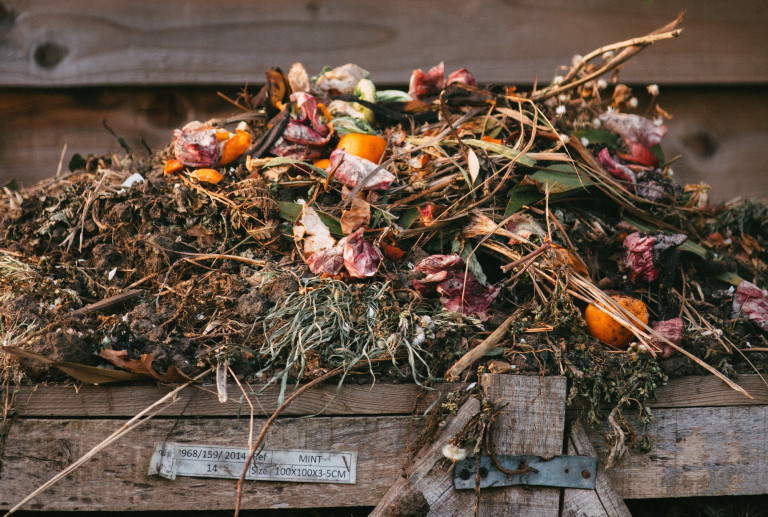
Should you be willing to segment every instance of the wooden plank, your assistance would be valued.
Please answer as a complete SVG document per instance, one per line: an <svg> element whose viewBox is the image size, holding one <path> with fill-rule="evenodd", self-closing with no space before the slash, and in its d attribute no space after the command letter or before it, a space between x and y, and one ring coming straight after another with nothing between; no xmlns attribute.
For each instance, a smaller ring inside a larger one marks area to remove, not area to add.
<svg viewBox="0 0 768 517"><path fill-rule="evenodd" d="M123 0L105 3L95 10L91 1L6 0L0 21L3 39L0 49L0 86L56 86L123 84L235 84L261 82L263 70L273 66L289 67L295 61L303 62L313 75L323 66L355 62L371 71L374 82L405 83L413 69L428 67L443 59L450 70L466 66L483 82L548 82L576 54L583 54L604 45L646 34L674 19L680 9L689 8L682 38L652 46L626 66L625 80L662 83L765 83L768 79L768 62L762 56L768 41L768 13L762 0L701 0L693 6L683 0L660 2L619 2L600 0L585 4L554 0L519 3L494 1L428 0L419 3L418 14L408 0L392 0L383 7L380 2L352 0L291 0L280 2L233 0L224 5L204 0L169 1Z"/></svg>
<svg viewBox="0 0 768 517"><path fill-rule="evenodd" d="M125 437L27 505L27 510L88 511L199 510L230 509L234 507L235 480L178 477L174 481L147 475L150 456L155 444L165 440L188 443L220 444L247 448L248 420L214 419L183 419L178 420L155 420ZM341 451L358 451L357 481L356 485L267 482L245 482L241 508L291 508L357 506L373 506L400 475L411 422L410 417L321 417L309 419L280 419L268 432L266 448ZM0 508L7 509L80 456L120 426L117 422L106 420L22 420L13 425L7 440L2 475L0 479Z"/></svg>
<svg viewBox="0 0 768 517"><path fill-rule="evenodd" d="M488 398L506 405L493 430L493 443L496 454L538 455L546 457L562 454L564 435L566 381L565 377L536 377L483 374L479 380ZM482 491L477 516L508 515L513 508L518 514L533 517L558 516L560 502L560 490L556 488L506 487L500 490L488 489Z"/></svg>
<svg viewBox="0 0 768 517"><path fill-rule="evenodd" d="M711 375L705 376L695 376L670 379L667 384L658 390L656 400L650 402L648 407L657 408L712 407L764 405L768 404L768 388L761 377L756 374L742 374L735 381L748 392L753 398L751 399L731 389L721 381Z"/></svg>
<svg viewBox="0 0 768 517"><path fill-rule="evenodd" d="M400 477L384 495L369 517L382 517L401 514L394 510L403 505L401 497L421 494L429 508L429 517L462 517L471 513L475 502L475 495L473 491L458 491L454 489L452 479L453 469L443 456L442 449L455 435L459 433L480 410L480 402L474 398L470 398L462 406L455 416L449 420L443 429L430 444L421 449L413 460L406 468L407 477Z"/></svg>
<svg viewBox="0 0 768 517"><path fill-rule="evenodd" d="M141 156L144 152L143 140L153 149L161 149L170 144L173 130L191 120L230 116L238 111L216 96L217 87L206 88L80 89L50 91L32 90L0 90L0 111L4 117L4 124L0 125L0 186L14 177L27 185L54 176L64 144L68 145L64 163L64 171L73 154L107 154L121 151L116 139L103 127L103 120ZM768 148L768 88L677 88L661 88L660 105L676 117L668 123L669 131L662 144L667 157L682 156L673 166L676 181L681 184L705 182L711 185L711 200L718 202L739 196L754 198L768 195L768 175L763 174L762 155L754 150ZM235 97L237 88L223 88L228 95ZM650 101L642 99L639 109L644 110ZM638 95L644 91L644 87L636 87Z"/></svg>
<svg viewBox="0 0 768 517"><path fill-rule="evenodd" d="M155 384L103 386L55 386L23 387L17 394L15 408L22 418L101 418L132 417L169 392L171 388ZM427 392L415 384L400 385L381 383L370 385L345 385L337 394L337 385L331 384L312 388L296 399L282 414L286 416L313 415L320 413L327 415L367 415L408 414L425 411L434 400L438 392ZM198 416L238 416L242 419L248 419L251 409L234 383L228 387L229 399L226 403L219 403L215 385L205 384L198 386L192 386L180 392L174 403L162 411L159 415L175 417ZM260 396L253 395L260 387L255 385L251 391L245 387L251 396L255 416L269 416L276 410L279 389L269 389Z"/></svg>
<svg viewBox="0 0 768 517"><path fill-rule="evenodd" d="M603 466L598 465L598 471L594 490L565 489L563 497L563 508L562 517L632 517L624 502L609 482ZM576 421L572 423L568 439L567 454L596 457L597 453L591 443L581 422Z"/></svg>
<svg viewBox="0 0 768 517"><path fill-rule="evenodd" d="M768 493L768 459L765 445L768 437L767 422L768 406L659 409L653 411L654 421L645 431L654 444L652 450L646 454L631 451L620 464L607 472L610 482L623 499L667 498L671 497L755 495ZM604 465L608 449L602 437L593 430L589 430L590 439ZM644 434L637 423L637 414L626 414L627 419L638 427L639 436Z"/></svg>

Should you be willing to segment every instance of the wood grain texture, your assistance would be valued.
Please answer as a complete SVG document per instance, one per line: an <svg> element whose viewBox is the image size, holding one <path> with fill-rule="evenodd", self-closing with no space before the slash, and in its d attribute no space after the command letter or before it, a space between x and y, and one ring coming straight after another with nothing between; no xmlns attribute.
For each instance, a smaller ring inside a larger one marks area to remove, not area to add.
<svg viewBox="0 0 768 517"><path fill-rule="evenodd" d="M647 454L630 452L619 465L606 473L611 484L624 499L765 494L768 486L768 454L766 450L768 406L659 409L653 411L654 421L645 432L653 442L653 449ZM603 439L593 430L589 430L590 439L604 465L608 448ZM642 435L636 415L627 414L627 419L638 427L638 433Z"/></svg>
<svg viewBox="0 0 768 517"><path fill-rule="evenodd" d="M683 37L648 48L626 68L626 80L666 83L765 83L768 79L768 61L762 51L768 44L768 13L762 0L700 1L693 5L682 0L662 2L618 2L603 0L575 4L566 0L508 1L498 0L427 0L416 5L405 0L389 1L384 8L380 2L348 0L229 1L225 4L200 0L158 2L151 0L122 0L100 4L97 10L89 0L52 1L48 0L6 0L0 49L0 86L58 86L124 84L236 84L261 82L265 68L303 62L312 74L324 66L354 62L370 70L375 82L404 83L414 68L429 67L443 59L450 70L466 66L483 82L518 82L547 81L576 54L583 54L604 45L644 35L674 19L681 9L689 8Z"/></svg>
<svg viewBox="0 0 768 517"><path fill-rule="evenodd" d="M742 374L735 381L754 398L751 399L731 389L723 382L711 375L705 376L694 376L670 379L666 385L657 390L657 399L648 403L649 407L656 408L714 407L733 406L768 405L768 388L759 375L753 374Z"/></svg>
<svg viewBox="0 0 768 517"><path fill-rule="evenodd" d="M435 437L431 443L420 450L406 469L407 477L400 477L385 493L369 517L385 517L391 515L391 507L396 506L399 496L409 491L416 491L422 494L430 508L428 515L432 517L461 517L472 514L476 496L473 491L458 491L453 488L453 469L443 456L442 449L455 435L459 433L480 409L480 402L473 397L465 402L457 413Z"/></svg>
<svg viewBox="0 0 768 517"><path fill-rule="evenodd" d="M154 384L95 386L56 386L23 387L17 395L15 408L22 418L107 418L132 417L168 393L170 388ZM434 401L438 392L425 392L415 384L400 385L377 383L373 385L345 385L338 393L336 384L321 386L309 390L295 400L282 414L286 416L315 415L385 415L392 414L409 415L415 411L422 412ZM178 395L175 402L162 411L159 415L169 417L239 417L247 421L251 409L235 383L228 386L229 400L225 403L219 403L215 385L206 384L187 388ZM261 396L255 396L260 386L254 386L252 390L245 387L253 405L255 417L269 416L277 409L278 389L267 390Z"/></svg>
<svg viewBox="0 0 768 517"><path fill-rule="evenodd" d="M92 511L145 510L209 510L234 508L235 480L190 478L180 477L173 481L147 475L150 457L155 444L167 440L185 443L219 444L247 448L248 420L214 419L183 419L179 420L155 420L122 439L30 503L25 510L88 510ZM265 447L277 449L299 449L358 452L357 481L355 485L266 482L245 482L241 508L288 508L359 506L373 506L400 475L411 422L409 417L383 417L282 419L270 428ZM0 476L0 508L9 508L120 426L117 422L106 420L21 420L13 425L6 446L3 470Z"/></svg>
<svg viewBox="0 0 768 517"><path fill-rule="evenodd" d="M598 471L594 490L565 489L563 493L563 506L562 517L632 517L624 502L609 482L606 474L602 466L598 465ZM568 437L567 454L592 457L596 457L597 453L590 442L583 425L578 420L571 424L571 430Z"/></svg>
<svg viewBox="0 0 768 517"><path fill-rule="evenodd" d="M219 89L234 98L238 88L94 88L46 91L16 89L0 91L0 110L5 120L0 127L0 185L14 178L27 185L54 176L64 144L68 144L63 170L75 153L104 155L121 151L118 141L104 128L103 120L139 155L144 153L144 141L151 149L161 149L170 144L173 130L192 120L205 120L233 115L238 111L215 94ZM681 184L705 182L711 185L711 198L718 203L739 196L749 198L768 196L768 175L763 174L763 159L757 150L768 148L768 88L661 88L660 105L676 117L668 123L669 131L662 144L668 158L681 156L673 166L676 181ZM651 101L641 96L640 110L644 111ZM640 95L645 89L637 86L636 91Z"/></svg>
<svg viewBox="0 0 768 517"><path fill-rule="evenodd" d="M500 404L506 404L493 431L493 443L496 454L552 456L562 454L564 438L566 379L562 377L536 377L484 374L479 381L487 397ZM560 500L560 489L550 488L505 487L499 490L490 489L482 491L477 515L483 517L506 515L514 509L515 513L532 517L558 516Z"/></svg>

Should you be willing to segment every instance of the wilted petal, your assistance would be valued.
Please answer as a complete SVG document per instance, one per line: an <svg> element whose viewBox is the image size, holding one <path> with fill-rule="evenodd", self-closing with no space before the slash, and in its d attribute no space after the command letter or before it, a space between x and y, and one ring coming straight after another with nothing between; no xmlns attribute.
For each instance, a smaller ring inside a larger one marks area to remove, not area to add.
<svg viewBox="0 0 768 517"><path fill-rule="evenodd" d="M484 286L470 273L466 273L462 272L455 272L437 286L437 291L440 295L441 303L446 309L464 314L477 314L482 317L500 290L491 286Z"/></svg>
<svg viewBox="0 0 768 517"><path fill-rule="evenodd" d="M654 236L643 234L639 232L634 232L626 237L623 242L623 247L625 248L624 259L625 265L629 270L630 279L634 282L638 280L649 282L655 281L658 277L660 272L654 264L654 246L657 240Z"/></svg>
<svg viewBox="0 0 768 517"><path fill-rule="evenodd" d="M626 153L618 152L618 156L624 161L650 167L656 167L658 164L658 158L649 148L642 144L629 141L631 142L627 142L628 150Z"/></svg>
<svg viewBox="0 0 768 517"><path fill-rule="evenodd" d="M644 117L633 114L611 113L604 113L598 116L604 127L621 135L627 143L634 142L639 143L649 148L659 144L666 133L667 129L665 125L658 126L652 121Z"/></svg>
<svg viewBox="0 0 768 517"><path fill-rule="evenodd" d="M174 130L174 154L177 160L185 165L192 167L212 167L218 163L220 156L220 148L214 128L209 125L196 121L187 124L180 130Z"/></svg>
<svg viewBox="0 0 768 517"><path fill-rule="evenodd" d="M283 139L292 144L308 145L318 147L322 147L328 144L330 140L330 131L323 134L318 133L313 127L295 119L290 119L282 135Z"/></svg>
<svg viewBox="0 0 768 517"><path fill-rule="evenodd" d="M457 254L451 255L433 255L421 260L414 268L415 272L425 274L425 277L413 281L413 286L415 290L424 296L439 294L442 306L448 310L465 314L477 314L482 317L489 306L500 290L491 286L484 286L477 280L473 274L464 271L465 265L464 260Z"/></svg>
<svg viewBox="0 0 768 517"><path fill-rule="evenodd" d="M371 174L378 166L368 160L352 155L341 149L335 149L330 157L330 164L327 171L335 171L333 178L349 188L354 189L358 184L362 180ZM396 176L390 172L382 168L375 173L366 183L362 188L364 190L386 190L395 181Z"/></svg>
<svg viewBox="0 0 768 517"><path fill-rule="evenodd" d="M466 68L462 68L455 71L448 76L447 83L448 86L455 83L462 84L469 86L476 86L476 82L474 77Z"/></svg>
<svg viewBox="0 0 768 517"><path fill-rule="evenodd" d="M739 317L754 320L763 330L768 331L768 292L745 280L742 280L734 293L733 304L733 317Z"/></svg>
<svg viewBox="0 0 768 517"><path fill-rule="evenodd" d="M457 254L453 254L451 255L432 255L425 258L418 262L415 266L414 271L428 275L443 271L459 269L463 269L465 265L464 260Z"/></svg>
<svg viewBox="0 0 768 517"><path fill-rule="evenodd" d="M311 272L315 274L323 274L336 275L341 271L345 264L343 256L343 248L339 245L328 248L326 248L310 255L307 259L307 263Z"/></svg>
<svg viewBox="0 0 768 517"><path fill-rule="evenodd" d="M372 244L362 238L363 227L339 241L339 247L343 247L343 257L344 265L352 278L365 278L373 276L376 272L382 259L380 251Z"/></svg>
<svg viewBox="0 0 768 517"><path fill-rule="evenodd" d="M418 99L423 97L437 95L443 90L445 85L444 72L444 63L442 62L425 73L420 69L414 70L410 79L409 86L409 94Z"/></svg>
<svg viewBox="0 0 768 517"><path fill-rule="evenodd" d="M277 156L293 158L304 161L319 158L323 155L324 151L323 147L305 144L298 144L287 141L279 137L274 147L269 152Z"/></svg>
<svg viewBox="0 0 768 517"><path fill-rule="evenodd" d="M634 184L636 183L636 178L634 172L630 169L611 156L608 148L604 148L599 153L597 157L598 162L613 176L621 180Z"/></svg>
<svg viewBox="0 0 768 517"><path fill-rule="evenodd" d="M678 317L667 320L655 322L652 326L652 329L667 340L675 345L680 345L683 337L683 319ZM664 359L674 354L675 349L660 339L653 335L651 344L657 352L659 352Z"/></svg>
<svg viewBox="0 0 768 517"><path fill-rule="evenodd" d="M325 72L319 76L315 84L318 89L326 93L349 94L353 93L355 88L360 80L368 76L368 72L357 65L350 63Z"/></svg>
<svg viewBox="0 0 768 517"><path fill-rule="evenodd" d="M298 120L304 123L309 122L314 132L324 137L330 134L330 128L323 123L319 118L322 113L319 108L318 103L315 97L305 92L295 92L290 96L291 101L295 102L299 112Z"/></svg>

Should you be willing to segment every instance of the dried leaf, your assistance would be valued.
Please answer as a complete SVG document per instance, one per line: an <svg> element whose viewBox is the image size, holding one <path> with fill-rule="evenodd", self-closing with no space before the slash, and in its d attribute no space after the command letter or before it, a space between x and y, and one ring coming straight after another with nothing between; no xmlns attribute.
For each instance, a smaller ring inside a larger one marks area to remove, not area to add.
<svg viewBox="0 0 768 517"><path fill-rule="evenodd" d="M480 165L479 160L475 152L471 149L469 149L467 155L468 164L468 169L472 184L474 185L476 181L480 171Z"/></svg>
<svg viewBox="0 0 768 517"><path fill-rule="evenodd" d="M348 234L353 232L362 226L370 224L371 214L371 209L370 204L359 196L352 199L349 210L345 210L341 217L341 228L344 233Z"/></svg>
<svg viewBox="0 0 768 517"><path fill-rule="evenodd" d="M216 368L216 382L218 398L219 402L222 403L226 402L228 400L227 383L227 365L223 362L218 362Z"/></svg>
<svg viewBox="0 0 768 517"><path fill-rule="evenodd" d="M76 363L66 362L58 362L36 353L16 347L8 346L0 347L1 351L27 359L38 361L53 367L55 367L79 381L95 384L103 384L115 382L135 381L140 380L144 377L133 373L120 370L115 370L84 365Z"/></svg>
<svg viewBox="0 0 768 517"><path fill-rule="evenodd" d="M129 359L128 350L121 350L103 349L100 354L101 357L118 367L122 368L146 378L153 378L161 382L173 383L193 381L192 379L174 366L169 367L167 371L163 374L159 373L152 368L152 362L154 358L154 354L142 354L140 359Z"/></svg>

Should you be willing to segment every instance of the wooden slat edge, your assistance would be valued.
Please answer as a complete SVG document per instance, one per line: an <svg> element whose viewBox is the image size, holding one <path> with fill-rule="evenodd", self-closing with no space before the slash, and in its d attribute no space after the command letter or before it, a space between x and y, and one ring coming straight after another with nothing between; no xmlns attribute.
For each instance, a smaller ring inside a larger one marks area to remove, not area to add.
<svg viewBox="0 0 768 517"><path fill-rule="evenodd" d="M753 398L751 399L731 389L721 381L713 376L695 376L670 379L667 385L657 391L657 399L648 405L653 408L741 406L748 405L768 405L768 388L758 374L749 374L747 375L740 375L735 382L745 389Z"/></svg>
<svg viewBox="0 0 768 517"><path fill-rule="evenodd" d="M169 392L171 388L150 384L137 385L83 386L77 389L73 386L23 386L17 394L14 407L22 418L71 418L76 417L95 418L129 417L136 414ZM295 401L283 412L283 416L316 415L368 415L409 414L423 412L435 401L439 391L427 391L414 384L391 384L378 383L371 385L345 385L337 392L336 384L321 386L309 390ZM234 416L249 417L251 409L236 384L228 387L229 401L220 404L213 384L188 387L180 393L175 402L166 408L159 416L198 416L221 417ZM269 416L276 409L279 389L269 389L259 397L251 396L255 416ZM257 385L250 393L259 391Z"/></svg>

